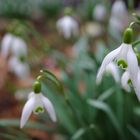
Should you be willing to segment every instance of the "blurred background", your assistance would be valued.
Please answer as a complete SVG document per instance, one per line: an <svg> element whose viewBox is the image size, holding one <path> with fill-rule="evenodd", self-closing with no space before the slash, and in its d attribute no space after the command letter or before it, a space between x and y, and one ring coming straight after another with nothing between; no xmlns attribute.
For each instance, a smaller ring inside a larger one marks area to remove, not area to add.
<svg viewBox="0 0 140 140"><path fill-rule="evenodd" d="M116 65L108 69L104 76L100 85L97 85L96 80L97 72L106 54L120 45L122 41L122 35L124 30L134 19L132 13L140 14L140 0L51 0L0 0L0 140L87 140L140 140L140 103L130 85L129 90L124 87L121 82L122 71ZM42 90L43 94L49 98L54 105L58 121L54 124L48 116L47 112L37 115L32 114L29 120L23 129L19 129L19 123L23 106L28 98L28 94L32 91L32 83L38 75L41 69L46 69L51 71L61 82L64 88L63 92L56 87L49 81L44 81ZM135 30L134 39L140 40L140 29L138 25L134 25ZM111 71L115 68L115 74Z"/></svg>

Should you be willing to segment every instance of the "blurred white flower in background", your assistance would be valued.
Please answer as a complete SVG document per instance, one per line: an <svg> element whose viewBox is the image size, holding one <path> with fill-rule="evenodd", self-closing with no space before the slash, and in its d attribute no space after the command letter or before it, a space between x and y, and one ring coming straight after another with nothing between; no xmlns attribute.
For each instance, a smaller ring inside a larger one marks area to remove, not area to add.
<svg viewBox="0 0 140 140"><path fill-rule="evenodd" d="M106 5L101 4L97 4L93 10L93 18L98 21L101 22L106 20L107 16L107 10L105 6Z"/></svg>
<svg viewBox="0 0 140 140"><path fill-rule="evenodd" d="M25 60L27 57L27 46L25 41L21 38L14 35L10 33L7 33L3 38L1 42L1 53L2 57L5 57L3 58L8 59L8 67L9 71L13 72L18 78L22 80L28 78L30 75L30 70L29 65Z"/></svg>
<svg viewBox="0 0 140 140"><path fill-rule="evenodd" d="M12 58L11 56L8 62L8 65L9 71L13 72L18 78L22 80L28 78L30 75L30 69L28 63L25 62L20 60L20 59L14 56Z"/></svg>
<svg viewBox="0 0 140 140"><path fill-rule="evenodd" d="M112 75L116 83L119 83L120 81L119 70L117 66L114 62L110 62L106 67L104 72L102 73L107 73ZM100 84L102 80L102 77L99 78L99 76L96 81L97 84Z"/></svg>
<svg viewBox="0 0 140 140"><path fill-rule="evenodd" d="M111 14L109 22L109 27L113 30L117 32L119 32L123 31L123 30L126 26L128 22L128 12L125 4L124 1L120 0L116 0L112 6Z"/></svg>
<svg viewBox="0 0 140 140"><path fill-rule="evenodd" d="M49 115L52 120L52 121L56 122L56 116L54 108L50 100L43 95L42 93L38 93L36 94L33 92L32 91L29 95L29 98L24 107L22 113L20 124L20 128L24 128L23 127L26 123L30 116L32 112L32 110L35 114L39 114L44 112L44 107L47 110Z"/></svg>
<svg viewBox="0 0 140 140"><path fill-rule="evenodd" d="M7 33L3 38L1 42L1 55L5 58L7 58L10 52L12 56L13 55L18 57L22 55L26 56L27 54L27 46L25 42L22 38L16 36L9 33Z"/></svg>
<svg viewBox="0 0 140 140"><path fill-rule="evenodd" d="M85 33L89 36L95 38L101 36L104 31L101 25L100 24L91 22L87 22L85 26L84 27Z"/></svg>
<svg viewBox="0 0 140 140"><path fill-rule="evenodd" d="M58 30L59 33L65 35L63 36L67 39L71 37L73 34L73 36L77 36L79 33L79 26L77 21L72 17L67 15L68 16L65 16L61 18L57 21L56 26Z"/></svg>

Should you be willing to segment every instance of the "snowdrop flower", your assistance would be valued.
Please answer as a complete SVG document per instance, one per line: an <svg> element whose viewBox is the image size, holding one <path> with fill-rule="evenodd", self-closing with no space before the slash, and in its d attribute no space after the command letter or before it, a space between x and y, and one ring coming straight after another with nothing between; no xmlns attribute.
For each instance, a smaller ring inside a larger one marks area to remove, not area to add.
<svg viewBox="0 0 140 140"><path fill-rule="evenodd" d="M128 22L128 14L127 9L125 5L124 1L120 0L117 0L117 2L116 0L112 6L111 15L109 22L109 25L111 29L117 31L121 32L124 28L125 26Z"/></svg>
<svg viewBox="0 0 140 140"><path fill-rule="evenodd" d="M123 89L128 92L131 92L131 88L130 85L131 81L129 72L126 70L123 74L121 78L121 84Z"/></svg>
<svg viewBox="0 0 140 140"><path fill-rule="evenodd" d="M93 10L93 18L95 18L95 20L100 21L104 21L106 19L107 15L106 7L102 4L97 4Z"/></svg>
<svg viewBox="0 0 140 140"><path fill-rule="evenodd" d="M10 58L8 62L8 66L10 71L14 73L18 78L23 80L24 79L28 78L30 74L30 69L28 63L24 62L23 62L20 60L18 60L20 59L14 56L13 56L11 57Z"/></svg>
<svg viewBox="0 0 140 140"><path fill-rule="evenodd" d="M110 62L106 67L104 72L107 73L111 74L113 77L116 83L118 83L120 80L119 72L118 68L114 62ZM101 78L97 78L97 79L96 83L99 84L101 83L102 77Z"/></svg>
<svg viewBox="0 0 140 140"><path fill-rule="evenodd" d="M132 45L131 46L133 32L131 28L127 28L124 33L124 37L123 42L119 47L108 54L104 59L98 72L97 77L97 81L101 81L104 71L105 71L107 66L108 66L108 64L114 60L116 60L118 65L124 69L126 69L127 68L130 75L130 78L132 82L134 89L138 97L139 92L137 84L138 70L139 69L138 66L138 61L136 56L133 50Z"/></svg>
<svg viewBox="0 0 140 140"><path fill-rule="evenodd" d="M77 36L79 32L79 29L77 21L72 17L67 15L67 16L62 17L62 18L57 21L56 26L59 32L63 34L66 39L70 38L72 35Z"/></svg>
<svg viewBox="0 0 140 140"><path fill-rule="evenodd" d="M22 38L15 36L9 33L7 33L3 38L1 44L1 53L3 57L7 58L8 54L9 56L10 50L13 56L14 55L18 57L21 55L22 55L26 56L27 54L27 46L25 42Z"/></svg>
<svg viewBox="0 0 140 140"><path fill-rule="evenodd" d="M44 107L47 110L49 115L52 120L52 121L56 122L56 116L54 108L50 100L44 96L41 92L41 85L39 81L36 81L34 84L34 91L29 94L29 98L25 105L24 106L21 117L20 126L20 128L24 128L23 127L26 123L30 116L33 110L34 115L35 114L39 114L44 112Z"/></svg>

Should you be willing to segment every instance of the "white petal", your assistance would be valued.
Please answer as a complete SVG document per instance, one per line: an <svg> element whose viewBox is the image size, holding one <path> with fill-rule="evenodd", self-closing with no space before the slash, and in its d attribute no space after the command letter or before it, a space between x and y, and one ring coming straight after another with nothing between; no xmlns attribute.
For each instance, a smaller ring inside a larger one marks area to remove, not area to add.
<svg viewBox="0 0 140 140"><path fill-rule="evenodd" d="M129 50L127 56L128 69L132 83L137 96L139 99L140 101L140 95L139 97L140 93L140 90L138 84L138 69L139 71L138 63L136 55L133 50L131 45L129 48Z"/></svg>
<svg viewBox="0 0 140 140"><path fill-rule="evenodd" d="M103 75L107 65L116 58L120 51L121 47L122 46L119 47L111 52L107 55L106 56L103 61L97 75L96 82L98 84L101 82L102 78Z"/></svg>
<svg viewBox="0 0 140 140"><path fill-rule="evenodd" d="M122 59L126 61L127 63L127 56L130 45L128 44L122 43L121 45L121 49L119 55L118 54L117 59Z"/></svg>
<svg viewBox="0 0 140 140"><path fill-rule="evenodd" d="M118 67L115 65L116 64L112 62L108 64L106 68L106 71L112 74L113 77L116 82L118 83L120 80L119 72Z"/></svg>
<svg viewBox="0 0 140 140"><path fill-rule="evenodd" d="M136 88L137 92L137 96L140 102L140 85L139 87L140 81L140 68L138 71L138 76Z"/></svg>
<svg viewBox="0 0 140 140"><path fill-rule="evenodd" d="M23 127L26 123L32 112L34 107L35 101L35 99L33 97L29 99L24 106L22 113L20 124L20 128L24 128Z"/></svg>
<svg viewBox="0 0 140 140"><path fill-rule="evenodd" d="M52 120L52 121L56 122L56 116L55 111L53 105L49 99L42 95L42 101L46 110L47 110L49 115Z"/></svg>
<svg viewBox="0 0 140 140"><path fill-rule="evenodd" d="M33 112L34 114L39 114L44 112L44 105L42 101L42 96L43 96L42 93L36 94L35 93L33 95L35 99L34 109L33 109ZM41 110L40 109L38 110L38 108L41 108ZM38 111L37 111L38 110Z"/></svg>
<svg viewBox="0 0 140 140"><path fill-rule="evenodd" d="M121 81L122 86L124 89L125 90L128 92L131 92L131 89L128 83L128 81L130 78L129 72L127 71L125 71L122 76Z"/></svg>

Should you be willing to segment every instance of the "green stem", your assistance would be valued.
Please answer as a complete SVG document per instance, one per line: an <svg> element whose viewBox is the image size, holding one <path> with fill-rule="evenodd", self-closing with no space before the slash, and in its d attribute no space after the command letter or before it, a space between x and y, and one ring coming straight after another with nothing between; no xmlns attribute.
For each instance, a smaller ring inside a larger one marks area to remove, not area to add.
<svg viewBox="0 0 140 140"><path fill-rule="evenodd" d="M138 40L132 43L133 48L134 47L136 47L139 43L140 45L140 40Z"/></svg>
<svg viewBox="0 0 140 140"><path fill-rule="evenodd" d="M72 109L70 110L74 113L72 114L75 115L75 119L76 119L78 123L79 121L79 125L80 123L82 127L85 127L85 123L81 120L81 118L74 107L73 106L70 101L66 94L64 94L67 105Z"/></svg>

